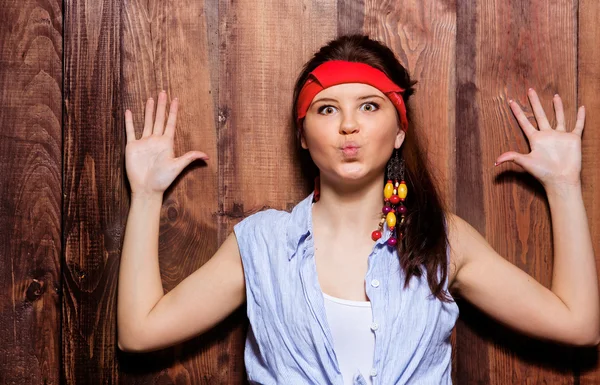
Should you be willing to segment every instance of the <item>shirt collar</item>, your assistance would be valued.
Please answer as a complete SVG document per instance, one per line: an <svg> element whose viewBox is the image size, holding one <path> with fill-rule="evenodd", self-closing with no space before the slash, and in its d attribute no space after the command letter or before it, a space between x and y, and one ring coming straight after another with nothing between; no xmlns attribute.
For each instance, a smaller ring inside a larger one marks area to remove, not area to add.
<svg viewBox="0 0 600 385"><path fill-rule="evenodd" d="M288 259L289 261L296 255L300 241L310 234L312 230L312 206L314 194L314 191L313 191L293 208L287 227L287 231Z"/></svg>
<svg viewBox="0 0 600 385"><path fill-rule="evenodd" d="M304 199L295 206L291 212L290 219L287 225L286 233L288 249L288 260L290 260L296 255L300 242L312 233L312 207L314 194L314 190ZM386 223L384 223L382 237L375 242L378 247L385 245L390 235L390 231Z"/></svg>

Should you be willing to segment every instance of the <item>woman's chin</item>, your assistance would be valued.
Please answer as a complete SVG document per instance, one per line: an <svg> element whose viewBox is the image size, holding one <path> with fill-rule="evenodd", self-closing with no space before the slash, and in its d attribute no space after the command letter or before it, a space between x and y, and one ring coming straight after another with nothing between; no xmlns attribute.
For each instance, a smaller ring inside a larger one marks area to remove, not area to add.
<svg viewBox="0 0 600 385"><path fill-rule="evenodd" d="M361 164L354 163L348 164L342 166L338 171L338 178L342 181L349 183L357 182L363 179L367 175L364 168Z"/></svg>

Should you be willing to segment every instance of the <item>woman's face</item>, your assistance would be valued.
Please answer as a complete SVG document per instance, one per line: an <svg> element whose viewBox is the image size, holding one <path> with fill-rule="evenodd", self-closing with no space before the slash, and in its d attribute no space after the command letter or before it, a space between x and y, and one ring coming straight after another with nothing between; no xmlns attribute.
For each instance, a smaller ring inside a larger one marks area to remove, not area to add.
<svg viewBox="0 0 600 385"><path fill-rule="evenodd" d="M303 148L308 149L314 162L319 169L322 176L326 174L328 178L344 183L358 182L366 176L376 176L384 172L385 166L394 148L400 148L404 139L404 131L400 129L396 109L389 99L377 88L361 83L347 83L326 88L316 95L311 104L304 119L304 129L301 142Z"/></svg>

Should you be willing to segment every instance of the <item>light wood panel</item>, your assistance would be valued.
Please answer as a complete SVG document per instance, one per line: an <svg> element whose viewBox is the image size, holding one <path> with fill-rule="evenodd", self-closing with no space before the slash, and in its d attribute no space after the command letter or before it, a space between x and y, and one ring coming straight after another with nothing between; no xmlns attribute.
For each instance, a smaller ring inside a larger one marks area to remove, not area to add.
<svg viewBox="0 0 600 385"><path fill-rule="evenodd" d="M558 92L565 102L566 123L570 128L575 124L576 79L577 63L576 2L515 1L505 2L459 2L457 20L459 31L457 39L456 168L456 213L466 219L485 236L497 252L548 287L551 279L552 259L551 223L544 189L533 177L511 164L495 168L494 161L502 153L509 150L529 153L527 141L508 106L508 100L512 98L533 118L526 92L530 86L536 89L549 116L553 115L552 96ZM495 384L528 383L574 384L572 349L528 338L506 329L465 304L457 330L459 366L457 376L459 383L484 383Z"/></svg>
<svg viewBox="0 0 600 385"><path fill-rule="evenodd" d="M600 148L600 100L599 96L600 86L600 47L598 43L600 39L600 29L597 22L600 17L600 2L591 0L580 0L578 12L577 77L577 106L584 105L586 109L586 121L582 139L582 181L583 195L594 248L596 255L596 264L600 269L600 196L597 189L600 184L600 160L597 155ZM575 357L575 373L582 385L600 384L600 362L598 352L598 346L584 349L577 349ZM575 110L574 104L571 111Z"/></svg>

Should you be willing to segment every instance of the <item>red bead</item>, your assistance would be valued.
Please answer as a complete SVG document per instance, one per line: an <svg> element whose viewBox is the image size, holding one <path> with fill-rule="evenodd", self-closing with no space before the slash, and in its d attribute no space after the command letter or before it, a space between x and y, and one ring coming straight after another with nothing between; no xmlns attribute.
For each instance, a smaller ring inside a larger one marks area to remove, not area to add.
<svg viewBox="0 0 600 385"><path fill-rule="evenodd" d="M401 206L398 208L398 212L402 214L404 214L408 211L407 210L406 206Z"/></svg>
<svg viewBox="0 0 600 385"><path fill-rule="evenodd" d="M390 246L395 246L397 243L397 239L393 237L391 237L387 240L387 244Z"/></svg>
<svg viewBox="0 0 600 385"><path fill-rule="evenodd" d="M372 232L372 237L373 241L376 241L381 238L382 235L380 231L376 230Z"/></svg>
<svg viewBox="0 0 600 385"><path fill-rule="evenodd" d="M389 202L389 199L388 198L384 198L384 202Z"/></svg>
<svg viewBox="0 0 600 385"><path fill-rule="evenodd" d="M382 212L385 214L388 214L391 210L392 212L392 208L389 206L385 206L382 208Z"/></svg>
<svg viewBox="0 0 600 385"><path fill-rule="evenodd" d="M390 232L391 231L394 231L395 227L393 226L391 227L389 227Z"/></svg>
<svg viewBox="0 0 600 385"><path fill-rule="evenodd" d="M388 178L387 183L393 183L393 182L390 178L389 180Z"/></svg>
<svg viewBox="0 0 600 385"><path fill-rule="evenodd" d="M399 203L401 199L398 195L392 195L392 197L390 199L390 203L395 205Z"/></svg>

